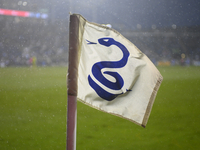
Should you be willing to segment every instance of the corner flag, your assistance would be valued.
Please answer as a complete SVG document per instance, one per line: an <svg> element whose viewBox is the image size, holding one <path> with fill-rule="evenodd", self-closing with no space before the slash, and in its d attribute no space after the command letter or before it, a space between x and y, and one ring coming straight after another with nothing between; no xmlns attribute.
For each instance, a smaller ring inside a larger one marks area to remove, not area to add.
<svg viewBox="0 0 200 150"><path fill-rule="evenodd" d="M73 14L77 16L79 24L78 39L78 61L77 59L78 67L78 91L77 96L78 100L94 108L129 120L141 126L145 127L147 123L156 95L163 78L160 73L154 65L147 57L144 53L143 53L132 43L115 30L111 28L97 24L89 22L80 15Z"/></svg>

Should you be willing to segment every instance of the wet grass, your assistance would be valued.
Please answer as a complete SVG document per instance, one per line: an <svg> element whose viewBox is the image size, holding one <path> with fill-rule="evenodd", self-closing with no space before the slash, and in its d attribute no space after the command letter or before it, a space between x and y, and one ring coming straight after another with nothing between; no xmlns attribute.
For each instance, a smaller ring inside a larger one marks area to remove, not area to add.
<svg viewBox="0 0 200 150"><path fill-rule="evenodd" d="M91 108L79 102L77 106L78 112L77 123L77 150L128 150L132 149L153 150L175 150L179 149L184 150L188 149L193 150L200 149L200 118L200 67L160 67L159 69L164 78L163 82L160 88L157 96L146 128L143 128L129 121L123 119ZM67 103L66 82L66 74L67 68L61 67L54 67L50 68L0 68L0 150L28 150L33 150L37 149L45 150L66 149L66 107Z"/></svg>
<svg viewBox="0 0 200 150"><path fill-rule="evenodd" d="M67 102L66 83L66 68L1 68L0 71L0 149L5 150L9 149L10 150L15 149L19 150L52 149L65 149L66 137L66 106Z"/></svg>

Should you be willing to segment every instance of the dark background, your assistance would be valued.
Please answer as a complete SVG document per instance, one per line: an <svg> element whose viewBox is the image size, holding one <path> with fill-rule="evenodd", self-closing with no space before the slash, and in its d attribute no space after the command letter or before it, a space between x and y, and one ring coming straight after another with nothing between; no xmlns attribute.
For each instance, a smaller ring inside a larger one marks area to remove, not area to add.
<svg viewBox="0 0 200 150"><path fill-rule="evenodd" d="M174 24L178 26L191 26L200 25L200 18L199 20L200 12L200 1L196 0L122 0L105 0L86 2L80 0L72 3L70 8L75 11L84 15L88 19L100 23L107 23L120 25L122 27L130 29L135 29L139 23L143 28L148 28L153 26L162 27L171 26Z"/></svg>
<svg viewBox="0 0 200 150"><path fill-rule="evenodd" d="M109 23L113 26L119 26L123 29L136 29L138 25L143 28L159 27L163 27L175 25L180 26L195 26L200 25L200 18L199 20L200 12L200 0L122 0L73 0L21 0L23 2L27 2L27 6L19 6L18 3L20 0L0 0L0 8L6 8L23 10L32 11L38 11L45 10L49 14L49 18L51 21L60 20L69 20L69 12L82 14L86 19L93 22L102 23Z"/></svg>

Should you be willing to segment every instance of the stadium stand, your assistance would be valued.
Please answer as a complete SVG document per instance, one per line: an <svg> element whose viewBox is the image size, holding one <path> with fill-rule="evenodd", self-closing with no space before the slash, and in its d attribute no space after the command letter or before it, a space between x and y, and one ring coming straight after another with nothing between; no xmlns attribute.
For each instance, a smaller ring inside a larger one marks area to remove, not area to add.
<svg viewBox="0 0 200 150"><path fill-rule="evenodd" d="M29 18L13 16L6 16L0 15L0 34L1 32L0 41L0 67L13 66L31 66L33 63L33 58L37 58L37 65L44 66L63 65L67 65L68 51L68 20L54 20L53 23L47 19ZM130 31L119 31L140 49L144 53L151 59L154 64L159 65L200 65L200 27L172 27L168 28L162 28L142 29ZM3 3L5 8L14 9L18 9L19 5L8 5L5 0ZM35 6L34 5L27 9L33 9Z"/></svg>
<svg viewBox="0 0 200 150"><path fill-rule="evenodd" d="M141 31L123 32L123 35L128 38L132 42L144 53L157 65L190 65L195 65L199 64L200 48L200 27L177 27L176 29L170 28L165 28L146 30Z"/></svg>
<svg viewBox="0 0 200 150"><path fill-rule="evenodd" d="M49 24L46 20L40 19L35 19L7 16L0 16L0 24L1 28L0 29L1 34L0 39L0 56L1 66L30 66L31 64L32 57L37 57L37 65L65 65L67 62L68 37L68 23L61 21L56 22L53 24Z"/></svg>

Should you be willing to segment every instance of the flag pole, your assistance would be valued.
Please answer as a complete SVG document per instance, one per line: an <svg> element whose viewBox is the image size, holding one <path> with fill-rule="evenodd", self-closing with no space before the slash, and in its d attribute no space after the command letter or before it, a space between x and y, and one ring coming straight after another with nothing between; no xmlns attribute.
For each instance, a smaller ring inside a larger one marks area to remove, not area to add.
<svg viewBox="0 0 200 150"><path fill-rule="evenodd" d="M67 127L66 150L76 150L76 126L77 108L77 87L78 67L78 47L79 43L78 42L79 22L78 17L75 15L70 15L69 34L69 62L68 66L67 83L68 102L67 103Z"/></svg>

